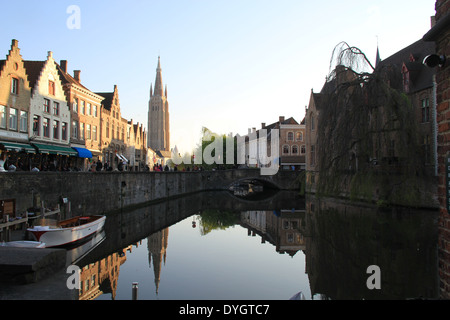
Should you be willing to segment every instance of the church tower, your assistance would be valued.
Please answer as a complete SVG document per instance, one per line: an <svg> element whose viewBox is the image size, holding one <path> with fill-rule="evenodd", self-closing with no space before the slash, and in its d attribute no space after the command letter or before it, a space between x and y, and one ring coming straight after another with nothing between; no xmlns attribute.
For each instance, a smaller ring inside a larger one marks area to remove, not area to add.
<svg viewBox="0 0 450 320"><path fill-rule="evenodd" d="M155 151L170 151L170 134L169 111L169 106L167 98L167 85L163 92L162 69L161 71L160 57L158 57L158 63L156 71L156 78L154 88L152 83L150 90L150 97L148 115L148 146Z"/></svg>

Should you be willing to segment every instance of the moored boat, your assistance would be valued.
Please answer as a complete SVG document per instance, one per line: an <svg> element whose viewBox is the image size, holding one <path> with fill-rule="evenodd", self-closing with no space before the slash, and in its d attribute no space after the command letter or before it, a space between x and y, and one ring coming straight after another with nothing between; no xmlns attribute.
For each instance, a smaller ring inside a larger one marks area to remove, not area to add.
<svg viewBox="0 0 450 320"><path fill-rule="evenodd" d="M102 230L104 226L106 218L105 216L97 215L85 216L77 217L61 221L54 226L48 225L35 226L35 227L27 229L33 236L36 241L45 243L47 248L52 247L66 246L74 244L79 241L80 241L89 236Z"/></svg>

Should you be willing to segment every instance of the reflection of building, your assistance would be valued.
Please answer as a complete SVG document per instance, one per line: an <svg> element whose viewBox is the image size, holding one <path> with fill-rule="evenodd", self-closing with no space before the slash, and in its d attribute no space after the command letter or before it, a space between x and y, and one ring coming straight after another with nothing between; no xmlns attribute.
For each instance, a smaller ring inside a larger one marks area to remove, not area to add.
<svg viewBox="0 0 450 320"><path fill-rule="evenodd" d="M165 265L166 257L166 253L168 244L169 228L167 228L153 234L147 238L147 243L149 254L149 266L153 265L155 286L156 288L156 293L158 294L159 285L161 273L162 261Z"/></svg>
<svg viewBox="0 0 450 320"><path fill-rule="evenodd" d="M79 300L93 300L101 295L105 293L111 293L113 301L115 299L120 267L126 260L125 248L123 254L115 253L97 262L85 266L81 269L80 276L81 287L79 291Z"/></svg>
<svg viewBox="0 0 450 320"><path fill-rule="evenodd" d="M249 235L253 236L256 234L260 234L263 244L266 240L276 246L277 253L287 253L293 257L299 250L305 250L306 243L302 233L302 229L305 223L304 210L281 210L279 211L249 211L241 213L241 224L248 229Z"/></svg>

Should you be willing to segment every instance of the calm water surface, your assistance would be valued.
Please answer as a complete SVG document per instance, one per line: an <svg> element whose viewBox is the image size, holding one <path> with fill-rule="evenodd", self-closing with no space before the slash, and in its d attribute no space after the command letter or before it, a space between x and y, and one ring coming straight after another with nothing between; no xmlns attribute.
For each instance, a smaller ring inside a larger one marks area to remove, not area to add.
<svg viewBox="0 0 450 320"><path fill-rule="evenodd" d="M437 257L437 212L399 209L380 209L333 200L300 198L296 193L281 192L253 201L235 198L230 192L196 194L108 217L105 229L106 238L92 249L90 253L76 262L82 269L82 286L78 299L117 300L128 300L132 298L132 283L138 282L138 300L217 300L287 300L299 292L307 299L393 299L436 298L438 290ZM371 265L377 265L381 272L380 289L370 290L367 286L368 275L367 268Z"/></svg>

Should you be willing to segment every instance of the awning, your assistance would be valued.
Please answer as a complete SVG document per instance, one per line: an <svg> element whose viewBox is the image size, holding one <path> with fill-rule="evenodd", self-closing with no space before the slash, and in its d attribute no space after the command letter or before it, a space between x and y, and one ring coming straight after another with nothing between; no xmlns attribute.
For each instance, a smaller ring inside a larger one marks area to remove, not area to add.
<svg viewBox="0 0 450 320"><path fill-rule="evenodd" d="M70 156L76 156L79 154L75 150L69 147L65 147L52 145L41 144L33 143L33 145L37 148L40 153L54 154Z"/></svg>
<svg viewBox="0 0 450 320"><path fill-rule="evenodd" d="M116 155L118 158L119 159L123 161L129 162L128 161L122 154L117 154L116 152Z"/></svg>
<svg viewBox="0 0 450 320"><path fill-rule="evenodd" d="M12 143L8 142L4 142L0 141L0 145L3 145L6 150L19 152L23 151L29 153L34 153L36 152L34 148L30 144Z"/></svg>
<svg viewBox="0 0 450 320"><path fill-rule="evenodd" d="M127 162L128 162L128 159L126 157L121 154L122 155L120 155L123 160Z"/></svg>
<svg viewBox="0 0 450 320"><path fill-rule="evenodd" d="M91 151L85 148L72 147L72 149L73 149L78 153L78 157L82 158L86 158L91 159L93 156Z"/></svg>

